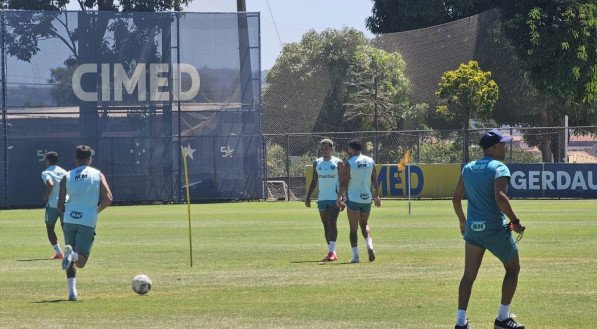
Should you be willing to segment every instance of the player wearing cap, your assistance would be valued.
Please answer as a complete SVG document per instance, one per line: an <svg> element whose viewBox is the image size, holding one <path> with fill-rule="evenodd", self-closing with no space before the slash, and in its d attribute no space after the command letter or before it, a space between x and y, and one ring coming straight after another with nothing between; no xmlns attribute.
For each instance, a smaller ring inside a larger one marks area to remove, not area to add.
<svg viewBox="0 0 597 329"><path fill-rule="evenodd" d="M342 204L346 201L350 230L350 239L353 255L350 263L359 263L359 256L357 244L358 236L357 232L360 225L362 235L366 241L369 261L374 261L376 257L373 247L371 232L368 222L370 214L372 201L377 207L381 207L381 200L378 194L378 190L377 173L374 160L370 157L366 156L361 153L363 147L361 141L357 140L351 140L348 145L348 150L351 157L347 162L347 164L341 172L341 189L338 198L338 204Z"/></svg>
<svg viewBox="0 0 597 329"><path fill-rule="evenodd" d="M456 329L464 329L471 328L466 317L466 311L474 282L481 264L485 251L488 250L503 262L506 273L503 281L501 303L497 317L494 323L494 329L524 329L524 325L517 323L510 312L510 307L517 285L520 268L518 250L509 228L519 233L525 230L514 212L506 195L510 174L508 167L500 161L505 160L506 150L505 142L511 142L511 137L505 137L497 130L493 129L483 134L479 143L485 153L481 159L465 164L453 196L453 204L455 212L460 222L460 229L465 241L465 265L464 272L459 288L458 307ZM466 192L468 200L467 213L465 217L461 202ZM505 217L510 218L511 226L506 223Z"/></svg>
<svg viewBox="0 0 597 329"><path fill-rule="evenodd" d="M307 207L311 207L311 195L317 185L319 190L317 204L321 220L323 224L325 237L328 247L328 254L322 261L333 261L337 260L335 245L338 233L337 226L337 219L341 209L337 204L337 200L340 187L339 169L344 166L342 160L336 157L332 156L333 148L333 141L329 139L323 139L320 143L320 150L322 157L316 159L313 165L313 176L305 201Z"/></svg>
<svg viewBox="0 0 597 329"><path fill-rule="evenodd" d="M58 204L59 211L64 214L65 252L62 267L66 272L69 291L69 300L76 301L78 297L76 286L76 271L86 266L94 240L98 214L112 203L112 194L105 177L100 171L91 166L93 150L89 146L81 145L76 147L76 161L77 167L66 174L60 184L60 194ZM70 198L68 204L64 202L67 194Z"/></svg>
<svg viewBox="0 0 597 329"><path fill-rule="evenodd" d="M58 212L57 207L59 192L59 185L61 180L66 173L64 169L57 165L59 157L57 152L51 151L46 153L45 158L45 164L47 168L41 173L41 178L45 185L45 192L43 196L43 200L46 201L45 216L45 221L48 239L54 249L55 254L51 259L63 259L63 255L55 231L55 225L59 218L60 220L61 227L63 223L63 216Z"/></svg>

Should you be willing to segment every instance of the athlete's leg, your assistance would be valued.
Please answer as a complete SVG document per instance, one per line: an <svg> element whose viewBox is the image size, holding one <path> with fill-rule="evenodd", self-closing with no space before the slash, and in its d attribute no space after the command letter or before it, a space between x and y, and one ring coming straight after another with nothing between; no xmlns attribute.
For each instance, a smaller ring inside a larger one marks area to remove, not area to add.
<svg viewBox="0 0 597 329"><path fill-rule="evenodd" d="M504 263L504 267L506 271L505 276L503 281L501 303L503 305L510 305L516 290L518 281L518 276L520 271L520 267L518 253L509 260L509 261Z"/></svg>
<svg viewBox="0 0 597 329"><path fill-rule="evenodd" d="M330 242L329 237L329 225L328 218L330 210L328 209L324 210L320 210L319 212L320 216L324 229L324 234L326 241L326 245L329 245Z"/></svg>
<svg viewBox="0 0 597 329"><path fill-rule="evenodd" d="M57 236L55 232L55 225L59 217L62 225L62 217L59 213L56 208L46 207L45 214L45 223L47 234L48 239L54 249L55 253L54 259L62 259L62 251L59 245Z"/></svg>
<svg viewBox="0 0 597 329"><path fill-rule="evenodd" d="M347 209L348 218L349 222L349 226L350 234L349 232L350 243L353 248L357 247L358 234L357 234L360 215L360 210Z"/></svg>
<svg viewBox="0 0 597 329"><path fill-rule="evenodd" d="M359 223L361 230L361 232L366 241L369 261L374 261L376 258L375 252L374 252L372 239L371 234L371 230L368 224L368 221L370 213L369 211L367 212L361 212L360 216Z"/></svg>
<svg viewBox="0 0 597 329"><path fill-rule="evenodd" d="M340 209L336 206L332 206L329 211L328 214L327 218L328 228L328 240L331 242L335 242L337 239L338 232L337 225L337 221L340 211Z"/></svg>
<svg viewBox="0 0 597 329"><path fill-rule="evenodd" d="M47 234L49 242L53 245L53 246L58 244L58 239L55 233L55 224L46 224Z"/></svg>
<svg viewBox="0 0 597 329"><path fill-rule="evenodd" d="M465 260L464 273L460 282L459 288L458 305L458 312L457 325L464 325L466 320L466 311L471 294L473 284L477 276L486 249L472 244L469 242L465 242Z"/></svg>

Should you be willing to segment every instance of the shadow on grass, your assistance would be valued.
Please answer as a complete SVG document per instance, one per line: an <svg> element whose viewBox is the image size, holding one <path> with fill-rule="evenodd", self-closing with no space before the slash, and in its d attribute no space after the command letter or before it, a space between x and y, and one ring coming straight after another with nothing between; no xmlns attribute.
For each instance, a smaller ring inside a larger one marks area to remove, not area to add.
<svg viewBox="0 0 597 329"><path fill-rule="evenodd" d="M294 264L309 263L323 263L322 261L312 260L302 260L298 261L291 261L290 263Z"/></svg>
<svg viewBox="0 0 597 329"><path fill-rule="evenodd" d="M41 261L53 261L53 259L49 258L38 258L36 259L25 259L15 260L18 262L24 262Z"/></svg>
<svg viewBox="0 0 597 329"><path fill-rule="evenodd" d="M45 304L54 303L69 302L69 300L65 299L58 299L54 300L50 300L36 301L31 303L38 304Z"/></svg>
<svg viewBox="0 0 597 329"><path fill-rule="evenodd" d="M355 265L355 264L348 261L346 262L339 262L335 261L333 262L322 262L318 265L331 265L329 266L336 265Z"/></svg>

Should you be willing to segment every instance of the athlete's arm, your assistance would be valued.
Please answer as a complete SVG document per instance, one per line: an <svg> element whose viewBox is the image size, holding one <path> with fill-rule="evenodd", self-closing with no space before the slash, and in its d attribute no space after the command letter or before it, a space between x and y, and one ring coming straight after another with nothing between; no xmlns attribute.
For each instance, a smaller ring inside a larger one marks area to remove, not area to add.
<svg viewBox="0 0 597 329"><path fill-rule="evenodd" d="M350 174L350 165L348 164L343 164L341 167L339 164L338 168L340 179L340 190L338 194L337 201L338 207L342 208L344 201L345 203L348 185Z"/></svg>
<svg viewBox="0 0 597 329"><path fill-rule="evenodd" d="M54 185L52 179L48 179L45 183L45 192L43 196L43 201L47 201L48 200L50 195L52 192Z"/></svg>
<svg viewBox="0 0 597 329"><path fill-rule="evenodd" d="M499 208L510 220L514 224L513 228L515 232L519 233L522 231L522 227L512 208L506 193L509 177L498 177L494 182L494 189L495 199L497 204Z"/></svg>
<svg viewBox="0 0 597 329"><path fill-rule="evenodd" d="M372 191L374 198L374 203L376 207L380 207L382 203L380 198L379 195L378 190L377 171L375 165L374 166L372 171L371 180Z"/></svg>
<svg viewBox="0 0 597 329"><path fill-rule="evenodd" d="M311 196L314 190L318 183L317 164L317 162L313 162L313 171L311 183L309 187L305 201L305 205L308 207L312 206L311 205Z"/></svg>
<svg viewBox="0 0 597 329"><path fill-rule="evenodd" d="M462 201L464 197L465 191L464 183L461 175L458 182L453 194L452 201L454 210L459 220L461 234L464 235L465 231L466 217L464 213L462 205Z"/></svg>
<svg viewBox="0 0 597 329"><path fill-rule="evenodd" d="M104 175L101 175L100 193L101 197L101 202L99 206L98 207L98 213L99 213L109 206L112 203L113 199L112 193Z"/></svg>
<svg viewBox="0 0 597 329"><path fill-rule="evenodd" d="M66 176L65 176L61 179L60 184L59 197L57 205L57 209L59 213L63 214L65 210L65 204L67 192L66 187Z"/></svg>

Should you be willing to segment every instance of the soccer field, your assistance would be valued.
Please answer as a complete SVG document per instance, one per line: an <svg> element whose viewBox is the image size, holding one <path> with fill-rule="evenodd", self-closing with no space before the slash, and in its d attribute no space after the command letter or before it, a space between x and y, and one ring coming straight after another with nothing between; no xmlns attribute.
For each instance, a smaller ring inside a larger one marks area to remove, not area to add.
<svg viewBox="0 0 597 329"><path fill-rule="evenodd" d="M463 266L463 242L449 201L417 201L413 203L413 214L408 216L406 201L385 201L382 208L373 210L370 222L378 258L374 263L367 262L364 241L359 235L362 264L346 264L350 257L346 212L340 214L337 252L341 261L327 264L319 263L326 251L322 228L316 209L306 209L302 203L240 203L193 205L194 268L189 267L186 209L184 205L112 207L102 213L92 254L86 268L78 271L79 302L68 302L65 276L58 261L47 260L53 250L46 240L42 209L0 211L0 328L175 328L454 328L457 288ZM579 201L516 201L512 204L528 229L519 245L522 271L512 310L528 328L597 328L597 202L593 200ZM498 307L503 269L497 259L487 253L472 295L468 316L475 329L492 328ZM148 295L138 296L130 289L130 280L138 273L148 274L155 284Z"/></svg>

